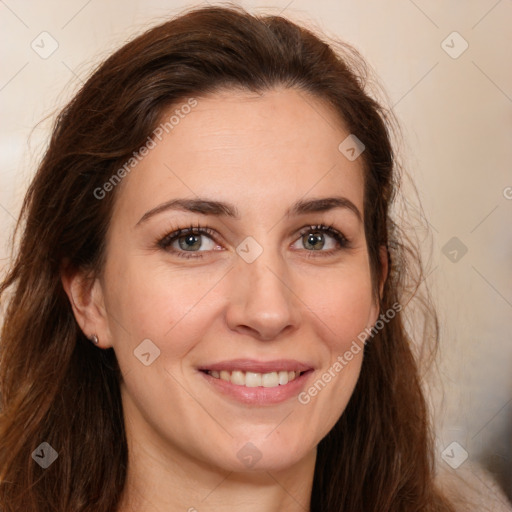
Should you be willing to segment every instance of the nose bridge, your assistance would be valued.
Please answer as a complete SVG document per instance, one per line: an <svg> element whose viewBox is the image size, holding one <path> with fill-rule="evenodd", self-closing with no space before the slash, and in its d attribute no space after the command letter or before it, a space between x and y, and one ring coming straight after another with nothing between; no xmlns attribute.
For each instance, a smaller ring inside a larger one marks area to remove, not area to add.
<svg viewBox="0 0 512 512"><path fill-rule="evenodd" d="M265 236L265 244L261 244L251 237L247 237L237 248L238 258L233 278L234 285L233 300L228 316L228 321L232 329L248 328L258 333L259 337L266 339L271 339L277 337L281 331L290 326L297 326L299 317L296 298L290 281L291 275L280 253L278 244L270 243L271 236Z"/></svg>

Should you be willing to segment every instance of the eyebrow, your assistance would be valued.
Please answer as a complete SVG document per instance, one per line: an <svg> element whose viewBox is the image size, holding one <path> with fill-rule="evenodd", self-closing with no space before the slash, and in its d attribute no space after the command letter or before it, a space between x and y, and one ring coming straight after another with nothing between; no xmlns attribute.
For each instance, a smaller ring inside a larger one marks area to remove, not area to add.
<svg viewBox="0 0 512 512"><path fill-rule="evenodd" d="M145 222L152 217L165 211L172 210L184 211L208 215L230 217L239 220L240 216L238 209L232 204L201 198L194 199L173 199L162 204L150 210L143 215L136 225L137 226ZM295 216L332 210L338 208L347 209L355 214L359 221L362 222L362 214L354 203L347 198L339 196L314 199L300 200L293 204L285 213L286 216Z"/></svg>

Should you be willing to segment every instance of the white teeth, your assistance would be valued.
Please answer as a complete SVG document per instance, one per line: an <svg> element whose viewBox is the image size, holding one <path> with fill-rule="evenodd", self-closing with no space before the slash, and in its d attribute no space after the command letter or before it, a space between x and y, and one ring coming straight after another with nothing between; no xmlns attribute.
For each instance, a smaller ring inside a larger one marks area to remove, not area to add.
<svg viewBox="0 0 512 512"><path fill-rule="evenodd" d="M275 387L279 385L278 373L276 372L270 372L272 373L267 373L262 375L262 386L265 387Z"/></svg>
<svg viewBox="0 0 512 512"><path fill-rule="evenodd" d="M231 372L226 370L218 371L213 370L207 372L210 376L229 382L236 385L250 387L261 387L261 386L270 388L288 384L290 382L300 375L300 371L284 371L264 373L265 374L254 372L247 372L236 370Z"/></svg>
<svg viewBox="0 0 512 512"><path fill-rule="evenodd" d="M258 373L250 372L246 372L245 377L245 386L248 387L257 387L262 385L262 374Z"/></svg>
<svg viewBox="0 0 512 512"><path fill-rule="evenodd" d="M231 383L232 383L236 385L245 385L245 373L240 371L233 371L232 373L231 371L230 379ZM229 372L225 372L228 373L229 375Z"/></svg>
<svg viewBox="0 0 512 512"><path fill-rule="evenodd" d="M280 385L284 385L288 383L289 380L287 371L280 371L279 374L279 383Z"/></svg>

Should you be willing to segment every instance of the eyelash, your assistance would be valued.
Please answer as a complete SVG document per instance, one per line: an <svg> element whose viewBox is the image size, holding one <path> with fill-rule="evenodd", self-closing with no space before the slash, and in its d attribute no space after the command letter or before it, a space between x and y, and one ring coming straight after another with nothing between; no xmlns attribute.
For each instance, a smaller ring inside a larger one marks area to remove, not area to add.
<svg viewBox="0 0 512 512"><path fill-rule="evenodd" d="M350 242L345 236L332 226L321 225L311 225L302 229L299 234L300 239L306 234L312 232L319 232L326 233L334 238L340 247L336 249L332 249L327 251L322 251L306 250L307 257L315 257L330 256L343 249L350 247ZM162 249L169 250L169 246L177 239L187 234L202 235L208 236L215 241L215 231L210 228L198 225L185 228L181 228L166 235L157 241L157 245ZM174 249L170 251L179 257L188 258L201 258L205 256L200 253L208 251L178 251Z"/></svg>

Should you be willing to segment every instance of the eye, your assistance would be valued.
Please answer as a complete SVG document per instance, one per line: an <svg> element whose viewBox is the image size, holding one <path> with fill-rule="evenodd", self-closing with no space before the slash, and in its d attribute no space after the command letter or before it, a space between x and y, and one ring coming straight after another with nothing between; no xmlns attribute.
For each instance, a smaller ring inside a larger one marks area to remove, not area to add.
<svg viewBox="0 0 512 512"><path fill-rule="evenodd" d="M203 227L198 225L185 228L179 229L167 235L158 242L158 246L165 250L173 253L180 257L191 258L202 258L203 254L193 254L212 250L219 245L215 242L214 237L215 233L212 229ZM204 242L205 238L209 239L209 243L205 246Z"/></svg>
<svg viewBox="0 0 512 512"><path fill-rule="evenodd" d="M309 254L306 256L311 257L331 255L344 248L349 247L349 241L343 234L331 226L319 225L313 225L303 229L300 234L301 238L295 243L300 242L305 247L308 253L322 253L320 254ZM332 240L326 242L325 239L326 236ZM327 250L323 249L327 246Z"/></svg>

